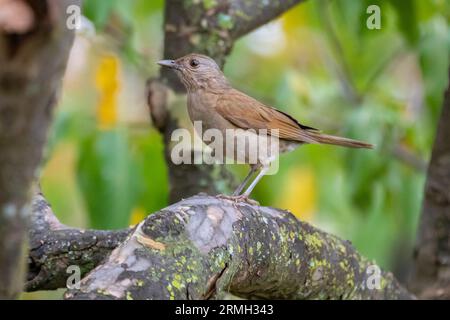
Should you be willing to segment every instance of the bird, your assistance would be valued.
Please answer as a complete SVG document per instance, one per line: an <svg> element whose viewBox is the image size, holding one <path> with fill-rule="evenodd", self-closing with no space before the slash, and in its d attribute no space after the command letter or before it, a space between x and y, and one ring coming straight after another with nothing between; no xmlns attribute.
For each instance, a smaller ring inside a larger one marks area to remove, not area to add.
<svg viewBox="0 0 450 320"><path fill-rule="evenodd" d="M266 146L277 145L279 153L289 152L304 144L324 144L355 148L362 148L373 149L373 144L347 138L325 134L315 128L302 124L290 115L273 107L264 104L244 93L232 87L230 83L216 62L211 58L202 54L192 53L173 60L161 60L157 62L161 67L173 69L187 90L187 108L190 119L193 123L200 122L202 130L215 129L222 133L223 137L226 137L226 130L233 130L254 137L258 130L264 132L269 142ZM263 176L267 174L271 164L277 155L273 152L267 152L251 163L249 161L251 154L246 150L232 149L230 153L226 153L229 145L225 141L224 154L235 158L239 156L244 159L244 163L250 164L250 171L243 181L229 197L236 200L248 200L251 193ZM257 171L258 173L255 178L251 180Z"/></svg>

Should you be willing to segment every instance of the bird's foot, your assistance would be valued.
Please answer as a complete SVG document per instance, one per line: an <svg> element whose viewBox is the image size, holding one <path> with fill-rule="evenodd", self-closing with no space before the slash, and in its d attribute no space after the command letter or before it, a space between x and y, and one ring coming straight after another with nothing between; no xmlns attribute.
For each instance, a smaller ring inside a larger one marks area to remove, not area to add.
<svg viewBox="0 0 450 320"><path fill-rule="evenodd" d="M245 202L251 205L260 205L258 204L260 203L255 200L249 198L248 195L243 194L241 195L228 195L220 194L216 196L216 197L220 199L224 199L227 200L235 202L233 203Z"/></svg>

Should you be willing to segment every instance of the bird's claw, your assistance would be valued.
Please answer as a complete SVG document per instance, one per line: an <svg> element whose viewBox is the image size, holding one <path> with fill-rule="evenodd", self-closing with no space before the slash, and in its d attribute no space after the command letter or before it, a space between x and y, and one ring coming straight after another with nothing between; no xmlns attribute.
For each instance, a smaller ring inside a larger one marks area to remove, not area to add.
<svg viewBox="0 0 450 320"><path fill-rule="evenodd" d="M259 204L260 203L255 200L251 199L246 195L238 195L234 196L234 195L229 196L229 195L220 194L216 196L217 198L222 199L228 200L234 202L234 203L245 202L251 205L256 205L258 206Z"/></svg>

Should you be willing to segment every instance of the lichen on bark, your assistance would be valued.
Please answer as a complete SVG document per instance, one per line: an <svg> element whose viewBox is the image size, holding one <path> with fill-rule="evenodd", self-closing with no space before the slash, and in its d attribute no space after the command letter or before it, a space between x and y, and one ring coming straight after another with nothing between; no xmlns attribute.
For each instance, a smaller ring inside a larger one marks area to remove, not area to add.
<svg viewBox="0 0 450 320"><path fill-rule="evenodd" d="M80 290L69 290L65 297L69 299L194 299L221 298L228 293L244 298L299 299L405 299L413 297L393 278L392 274L380 270L380 288L370 288L367 267L376 265L358 254L350 243L323 232L306 223L299 221L289 212L271 208L239 203L208 196L197 196L182 201L151 215L132 232L126 241L113 251L107 260L82 279Z"/></svg>

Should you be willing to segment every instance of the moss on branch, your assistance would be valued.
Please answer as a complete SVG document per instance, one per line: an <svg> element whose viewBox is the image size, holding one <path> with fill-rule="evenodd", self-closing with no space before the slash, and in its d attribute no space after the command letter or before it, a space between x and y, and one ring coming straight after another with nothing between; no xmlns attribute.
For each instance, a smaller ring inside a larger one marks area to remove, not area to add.
<svg viewBox="0 0 450 320"><path fill-rule="evenodd" d="M69 290L65 298L74 299L193 299L221 298L228 293L244 298L301 299L402 299L413 298L394 278L391 273L380 270L378 284L372 285L370 268L377 270L377 266L357 253L350 243L323 232L306 223L301 222L288 212L267 207L262 207L205 196L196 196L177 203L150 216L137 227L120 246L116 248L106 260L83 279L79 290Z"/></svg>

